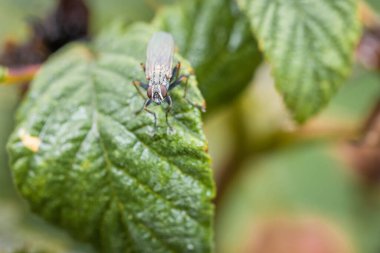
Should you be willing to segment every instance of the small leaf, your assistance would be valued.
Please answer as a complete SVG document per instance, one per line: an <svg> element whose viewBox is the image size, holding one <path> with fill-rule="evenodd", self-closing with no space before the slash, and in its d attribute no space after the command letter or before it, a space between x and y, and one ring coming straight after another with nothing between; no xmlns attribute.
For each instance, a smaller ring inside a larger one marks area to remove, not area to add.
<svg viewBox="0 0 380 253"><path fill-rule="evenodd" d="M172 33L176 39L180 52L190 61L195 70L200 86L202 93L205 97L208 111L212 111L232 101L249 83L257 67L261 62L261 54L258 49L256 41L251 33L247 18L241 14L234 0L216 0L204 1L196 0L194 1L186 1L177 5L163 9L157 16L154 22L160 29L166 30Z"/></svg>
<svg viewBox="0 0 380 253"><path fill-rule="evenodd" d="M277 87L282 94L288 107L293 113L296 120L302 122L316 113L330 100L351 70L351 65L354 48L357 42L359 35L358 9L356 0L320 0L296 1L290 0L278 1L256 0L238 0L239 5L246 13L250 19L252 28L267 59L272 66L273 72Z"/></svg>
<svg viewBox="0 0 380 253"><path fill-rule="evenodd" d="M206 141L202 129L201 112L183 99L184 87L178 87L171 93L174 105L170 120L175 132L168 135L162 107L152 107L158 114L159 128L153 136L153 119L149 113L134 114L140 109L144 102L132 85L132 80L145 80L139 63L145 61L145 50L153 29L146 25L138 24L128 28L112 29L100 37L93 46L75 45L50 60L37 77L27 98L19 110L16 128L8 145L15 182L22 195L28 200L33 210L48 220L65 228L75 237L90 242L102 252L210 252L212 247L211 221L213 213L212 199L214 192ZM193 75L189 81L188 99L195 103L203 103ZM20 133L39 141L39 148L32 150L24 144ZM179 56L175 57L183 63L183 74L191 67Z"/></svg>

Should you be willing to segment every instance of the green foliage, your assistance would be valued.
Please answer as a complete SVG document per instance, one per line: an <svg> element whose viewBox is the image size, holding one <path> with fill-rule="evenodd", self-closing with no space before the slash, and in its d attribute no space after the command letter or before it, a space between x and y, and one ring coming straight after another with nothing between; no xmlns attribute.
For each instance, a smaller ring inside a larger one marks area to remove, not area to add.
<svg viewBox="0 0 380 253"><path fill-rule="evenodd" d="M374 8L374 10L378 13L380 13L380 2L377 0L367 0L367 1L370 5L370 6Z"/></svg>
<svg viewBox="0 0 380 253"><path fill-rule="evenodd" d="M142 107L143 101L131 83L134 80L144 80L144 75L138 63L145 61L146 44L153 31L148 25L138 24L127 28L115 27L101 36L92 45L74 45L49 61L32 84L32 88L18 113L17 126L8 145L15 182L22 195L26 198L35 212L66 229L75 237L90 242L102 252L210 252L212 247L211 222L214 208L210 202L214 195L206 140L202 131L201 112L187 103L183 97L183 87L172 91L174 106L170 120L176 132L167 134L162 107L155 108L159 118L159 129L153 134L153 118L145 112L136 117L135 112ZM195 103L203 103L193 76L189 81L188 98ZM184 74L191 67L179 56L175 57L183 63Z"/></svg>
<svg viewBox="0 0 380 253"><path fill-rule="evenodd" d="M0 197L9 196L12 192L11 182L7 164L6 148L5 147L7 142L8 136L12 130L13 126L13 116L17 102L17 93L14 87L0 87L0 92L0 145Z"/></svg>
<svg viewBox="0 0 380 253"><path fill-rule="evenodd" d="M181 54L187 58L195 69L200 88L207 102L207 107L208 111L212 111L232 101L249 83L257 67L261 62L261 54L258 50L256 42L250 31L248 20L239 10L234 0L213 0L205 1L198 0L194 1L186 1L171 7L166 7L157 16L154 22L159 28L171 32L174 37Z"/></svg>
<svg viewBox="0 0 380 253"><path fill-rule="evenodd" d="M25 38L28 31L26 19L32 17L41 16L43 12L46 12L54 3L49 0L38 0L34 1L22 0L0 0L0 7L2 11L2 15L0 17L0 39L2 43L6 38L16 39L17 38Z"/></svg>
<svg viewBox="0 0 380 253"><path fill-rule="evenodd" d="M24 38L27 31L27 26L25 21L26 17L39 14L47 9L47 5L51 5L51 1L47 0L32 1L18 0L14 1L12 0L0 0L0 8L2 11L2 15L0 15L0 44L2 45L6 39ZM12 130L13 126L14 111L18 103L19 93L19 89L12 87L0 87L0 168L0 197L5 197L14 196L14 191L11 183L5 146L8 138ZM0 67L0 76L3 76L4 72L3 68Z"/></svg>
<svg viewBox="0 0 380 253"><path fill-rule="evenodd" d="M271 66L278 90L282 93L286 104L291 111L297 121L302 122L319 111L330 100L351 70L351 64L354 48L357 42L359 34L359 29L357 0L338 0L334 1L326 0L294 1L238 0L239 5L250 18L252 29L258 39L259 44Z"/></svg>
<svg viewBox="0 0 380 253"><path fill-rule="evenodd" d="M11 199L0 198L0 253L23 252L35 253L39 252L58 253L89 253L94 251L87 251L85 247L77 243L73 243L66 233L58 230L37 219L23 208L20 207L19 203L16 203L15 198Z"/></svg>
<svg viewBox="0 0 380 253"><path fill-rule="evenodd" d="M379 98L380 90L380 76L378 73L369 71L358 66L355 66L354 72L349 80L343 86L332 100L328 107L324 110L322 114L334 119L341 118L346 118L357 123L357 127L365 121L369 113L376 105Z"/></svg>
<svg viewBox="0 0 380 253"><path fill-rule="evenodd" d="M222 207L223 212L219 215L218 232L218 249L223 253L241 252L250 242L250 237L256 230L260 221L267 218L278 217L289 217L293 220L300 217L313 217L320 221L324 221L339 229L357 252L376 252L380 245L378 238L380 230L380 199L378 195L378 190L373 189L371 198L369 189L365 190L347 165L334 156L331 146L319 143L303 143L271 154L258 161L250 162L245 165L245 171L237 179L226 197Z"/></svg>
<svg viewBox="0 0 380 253"><path fill-rule="evenodd" d="M165 106L149 107L159 115L159 129L154 132L152 115L147 113L135 114L142 106L144 101L132 85L133 80L146 80L139 64L144 61L147 41L155 30L166 30L174 35L178 51L174 59L183 63L182 75L195 70L189 81L188 100L201 105L206 97L208 111L213 112L236 99L245 90L243 98L225 110L217 120L206 125L211 143L215 172L221 191L218 199L217 244L221 253L248 252L250 242L262 223L273 217L286 217L292 222L300 217L313 217L335 228L358 252L373 253L379 250L378 236L380 232L380 201L377 189L364 188L351 167L335 157L338 144L297 143L294 139L315 138L314 133L330 140L352 137L378 99L378 75L359 69L321 115L306 128L298 129L288 117L265 69L260 67L251 90L246 89L262 59L260 48L270 65L278 90L297 121L304 122L323 108L332 98L350 72L352 60L359 33L357 0L274 0L197 0L109 1L87 1L91 14L92 42L71 45L52 57L43 67L33 83L17 114L16 127L8 143L14 182L35 213L67 231L75 239L89 243L93 246L78 244L40 224L31 224L29 231L24 227L30 220L18 205L7 208L7 202L0 199L0 241L7 241L5 248L19 252L128 252L213 252L213 206L211 202L215 194L200 111L183 99L184 87L180 86L172 91L174 105L170 119L175 132L169 132L165 122ZM2 17L4 29L0 32L0 39L12 33L19 37L26 31L19 30L21 17L40 14L52 6L52 1L3 0L10 9ZM12 124L10 117L17 102L16 89L1 87L0 94L0 143L4 143ZM5 153L0 151L2 158L0 165L0 196L14 197L9 190L12 186L5 168ZM124 25L138 19L147 20L153 16L158 7L173 2L177 4L160 8L151 24ZM242 165L248 157L262 155L263 159ZM108 27L108 21L115 18L123 23ZM100 36L94 35L102 26L107 28ZM233 178L236 169L241 171L240 177ZM235 179L226 195L230 178Z"/></svg>

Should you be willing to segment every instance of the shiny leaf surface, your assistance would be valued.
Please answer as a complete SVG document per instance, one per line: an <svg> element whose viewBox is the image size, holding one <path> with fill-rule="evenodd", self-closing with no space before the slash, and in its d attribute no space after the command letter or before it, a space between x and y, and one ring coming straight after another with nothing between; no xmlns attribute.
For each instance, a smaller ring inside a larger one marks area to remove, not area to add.
<svg viewBox="0 0 380 253"><path fill-rule="evenodd" d="M291 0L281 1L253 0L238 0L239 6L249 17L252 29L258 40L259 44L272 68L277 87L284 98L285 102L297 121L302 122L318 112L326 105L350 72L354 49L359 36L358 8L356 0L338 0L334 1L326 0L295 1Z"/></svg>
<svg viewBox="0 0 380 253"><path fill-rule="evenodd" d="M36 78L28 95L18 113L17 126L8 145L15 182L22 195L27 199L34 211L50 221L66 229L75 237L90 242L98 249L103 252L210 252L212 245L211 221L213 212L212 200L214 193L206 142L202 129L201 112L183 99L184 88L180 86L172 91L174 107L169 119L175 131L170 133L165 123L164 110L160 107L151 107L159 116L159 129L153 133L153 119L149 113L134 114L144 103L132 84L133 80L144 80L144 74L139 64L145 60L146 45L153 32L151 27L140 23L131 27L110 29L90 45L74 45L50 60ZM188 98L194 103L203 103L193 75L189 80ZM183 63L183 73L187 73L190 66L179 56L175 57Z"/></svg>

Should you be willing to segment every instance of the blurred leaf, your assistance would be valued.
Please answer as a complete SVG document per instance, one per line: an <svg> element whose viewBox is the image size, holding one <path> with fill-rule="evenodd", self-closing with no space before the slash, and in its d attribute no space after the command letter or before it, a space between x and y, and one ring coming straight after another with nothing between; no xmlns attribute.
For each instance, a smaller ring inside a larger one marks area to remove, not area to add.
<svg viewBox="0 0 380 253"><path fill-rule="evenodd" d="M148 5L146 0L142 1L111 0L107 1L99 0L92 0L87 2L91 8L92 14L91 16L92 26L94 30L100 30L103 28L105 28L116 19L121 19L128 22L139 20L149 21L152 17L154 13L154 9Z"/></svg>
<svg viewBox="0 0 380 253"><path fill-rule="evenodd" d="M5 38L20 39L24 38L27 33L28 29L27 22L27 18L35 16L41 15L53 5L55 1L47 0L36 0L32 1L26 0L0 0L0 7L1 11L0 20L0 39L2 43Z"/></svg>
<svg viewBox="0 0 380 253"><path fill-rule="evenodd" d="M366 70L358 66L356 66L354 73L351 77L337 94L323 113L322 115L333 118L337 118L337 117L349 119L357 124L362 124L365 119L369 116L370 111L374 108L380 97L380 77L379 73Z"/></svg>
<svg viewBox="0 0 380 253"><path fill-rule="evenodd" d="M239 253L250 241L252 234L256 231L263 220L273 217L290 217L294 220L304 217L314 217L318 220L327 222L330 226L337 227L354 247L354 252L371 253L376 253L380 246L378 239L380 231L380 198L376 196L379 190L366 191L344 163L340 161L333 155L331 146L319 144L304 143L266 156L258 162L254 161L246 165L241 175L237 178L222 205L218 225L218 246L222 253L227 252Z"/></svg>
<svg viewBox="0 0 380 253"><path fill-rule="evenodd" d="M92 0L87 2L91 8L92 12L92 24L95 31L100 30L106 28L109 24L118 20L128 23L132 23L134 21L148 21L152 19L155 13L158 10L164 6L172 3L184 1L185 0L148 0L136 1L114 0L110 0L106 1L102 0Z"/></svg>
<svg viewBox="0 0 380 253"><path fill-rule="evenodd" d="M252 29L258 38L260 46L272 67L277 87L284 97L285 102L297 121L302 122L321 110L331 98L350 72L353 52L359 36L359 24L357 14L357 0L338 0L334 1L324 0L296 1L239 0L238 3L250 18Z"/></svg>
<svg viewBox="0 0 380 253"><path fill-rule="evenodd" d="M187 103L183 97L183 87L172 91L174 106L170 119L176 132L167 135L162 107L157 108L160 129L152 136L153 120L150 114L143 113L136 117L135 112L142 107L143 101L131 84L132 80L143 80L145 75L138 64L144 61L147 42L153 32L149 26L140 24L127 28L111 28L91 46L77 45L48 62L33 83L32 88L18 115L17 126L9 143L9 150L15 181L20 192L29 202L33 210L48 220L65 228L77 238L90 242L102 252L210 252L212 236L211 223L213 208L210 202L214 195L209 159L205 150L207 146L202 127L200 111ZM201 103L202 99L194 78L189 79L189 97L196 103ZM182 58L184 72L191 67Z"/></svg>
<svg viewBox="0 0 380 253"><path fill-rule="evenodd" d="M211 111L224 105L231 101L249 84L254 72L261 60L261 55L258 50L256 42L250 31L248 21L240 12L237 7L235 1L227 0L217 0L203 1L197 0L195 1L186 1L177 5L163 9L157 16L154 22L159 28L168 31L173 34L179 50L191 63L194 68L200 84L200 88L207 102L207 109Z"/></svg>
<svg viewBox="0 0 380 253"><path fill-rule="evenodd" d="M379 14L380 14L380 1L376 0L367 0L367 1L370 5L370 6L374 8L375 11Z"/></svg>
<svg viewBox="0 0 380 253"><path fill-rule="evenodd" d="M20 207L19 203L15 203L12 201L0 199L0 253L27 252L34 252L65 253L92 252L82 245L76 244L65 234L52 228L39 220L36 219L30 215L26 215L24 209Z"/></svg>
<svg viewBox="0 0 380 253"><path fill-rule="evenodd" d="M214 177L218 182L218 174L220 170L224 169L234 154L235 147L236 143L236 139L233 125L234 121L234 113L233 106L229 108L218 112L207 118L204 127L206 136L209 143L209 152L212 159L212 165L214 172Z"/></svg>
<svg viewBox="0 0 380 253"><path fill-rule="evenodd" d="M342 139L351 138L361 130L371 111L376 105L380 98L380 75L376 72L372 72L364 69L360 66L356 65L352 76L346 81L342 87L332 99L328 106L319 114L301 127L296 127L287 113L282 100L275 88L267 66L258 70L255 76L254 84L250 88L239 100L240 106L240 112L234 114L241 114L240 118L244 122L243 127L240 131L245 135L244 142L239 145L248 145L252 150L261 150L270 147L275 143L284 141L284 137L290 134L296 138L300 138L305 137L313 139L325 138Z"/></svg>
<svg viewBox="0 0 380 253"><path fill-rule="evenodd" d="M239 115L242 127L239 131L243 138L240 138L245 142L238 145L246 146L251 152L254 151L264 150L274 145L281 137L281 133L294 129L294 123L285 106L281 96L277 91L272 77L270 72L270 68L267 64L263 64L256 72L254 80L252 84L239 100L239 112L235 112L235 114Z"/></svg>
<svg viewBox="0 0 380 253"><path fill-rule="evenodd" d="M11 179L8 168L8 163L5 146L8 138L12 130L13 126L13 122L15 110L17 103L18 99L17 90L13 87L0 87L0 142L0 197L9 197L13 192Z"/></svg>

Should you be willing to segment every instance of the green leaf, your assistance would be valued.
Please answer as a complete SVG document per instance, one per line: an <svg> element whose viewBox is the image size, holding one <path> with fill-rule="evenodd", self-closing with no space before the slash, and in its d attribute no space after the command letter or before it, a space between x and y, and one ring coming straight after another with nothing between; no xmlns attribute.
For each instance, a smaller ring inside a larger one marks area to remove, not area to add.
<svg viewBox="0 0 380 253"><path fill-rule="evenodd" d="M201 112L183 98L184 87L178 87L172 91L173 111L169 119L174 129L174 133L167 133L163 108L151 107L158 113L159 129L153 134L153 119L149 113L134 114L144 103L132 84L132 80L144 80L145 76L139 64L144 61L147 42L154 31L148 25L138 24L128 28L117 27L110 29L91 46L81 45L73 46L49 61L34 81L30 92L18 113L17 126L8 145L15 182L22 195L27 199L33 210L50 221L68 230L74 237L91 242L100 252L210 252L212 248L212 222L214 190L206 141L202 129ZM193 75L189 81L188 98L194 103L203 103ZM183 63L183 74L191 67L179 56L175 57Z"/></svg>
<svg viewBox="0 0 380 253"><path fill-rule="evenodd" d="M300 1L288 0L278 1L256 0L238 0L239 5L246 13L250 19L252 29L259 41L259 44L272 68L277 87L284 97L285 102L297 121L303 122L323 108L335 93L351 70L353 52L359 36L358 8L356 0L318 0Z"/></svg>
<svg viewBox="0 0 380 253"><path fill-rule="evenodd" d="M208 111L212 111L230 102L240 94L249 83L257 67L261 62L261 54L258 49L256 41L250 31L248 20L240 12L234 0L212 0L206 1L196 0L194 1L186 1L177 5L165 8L158 14L154 22L160 29L166 30L173 34L176 40L180 53L187 58L195 69L202 93L206 99Z"/></svg>

